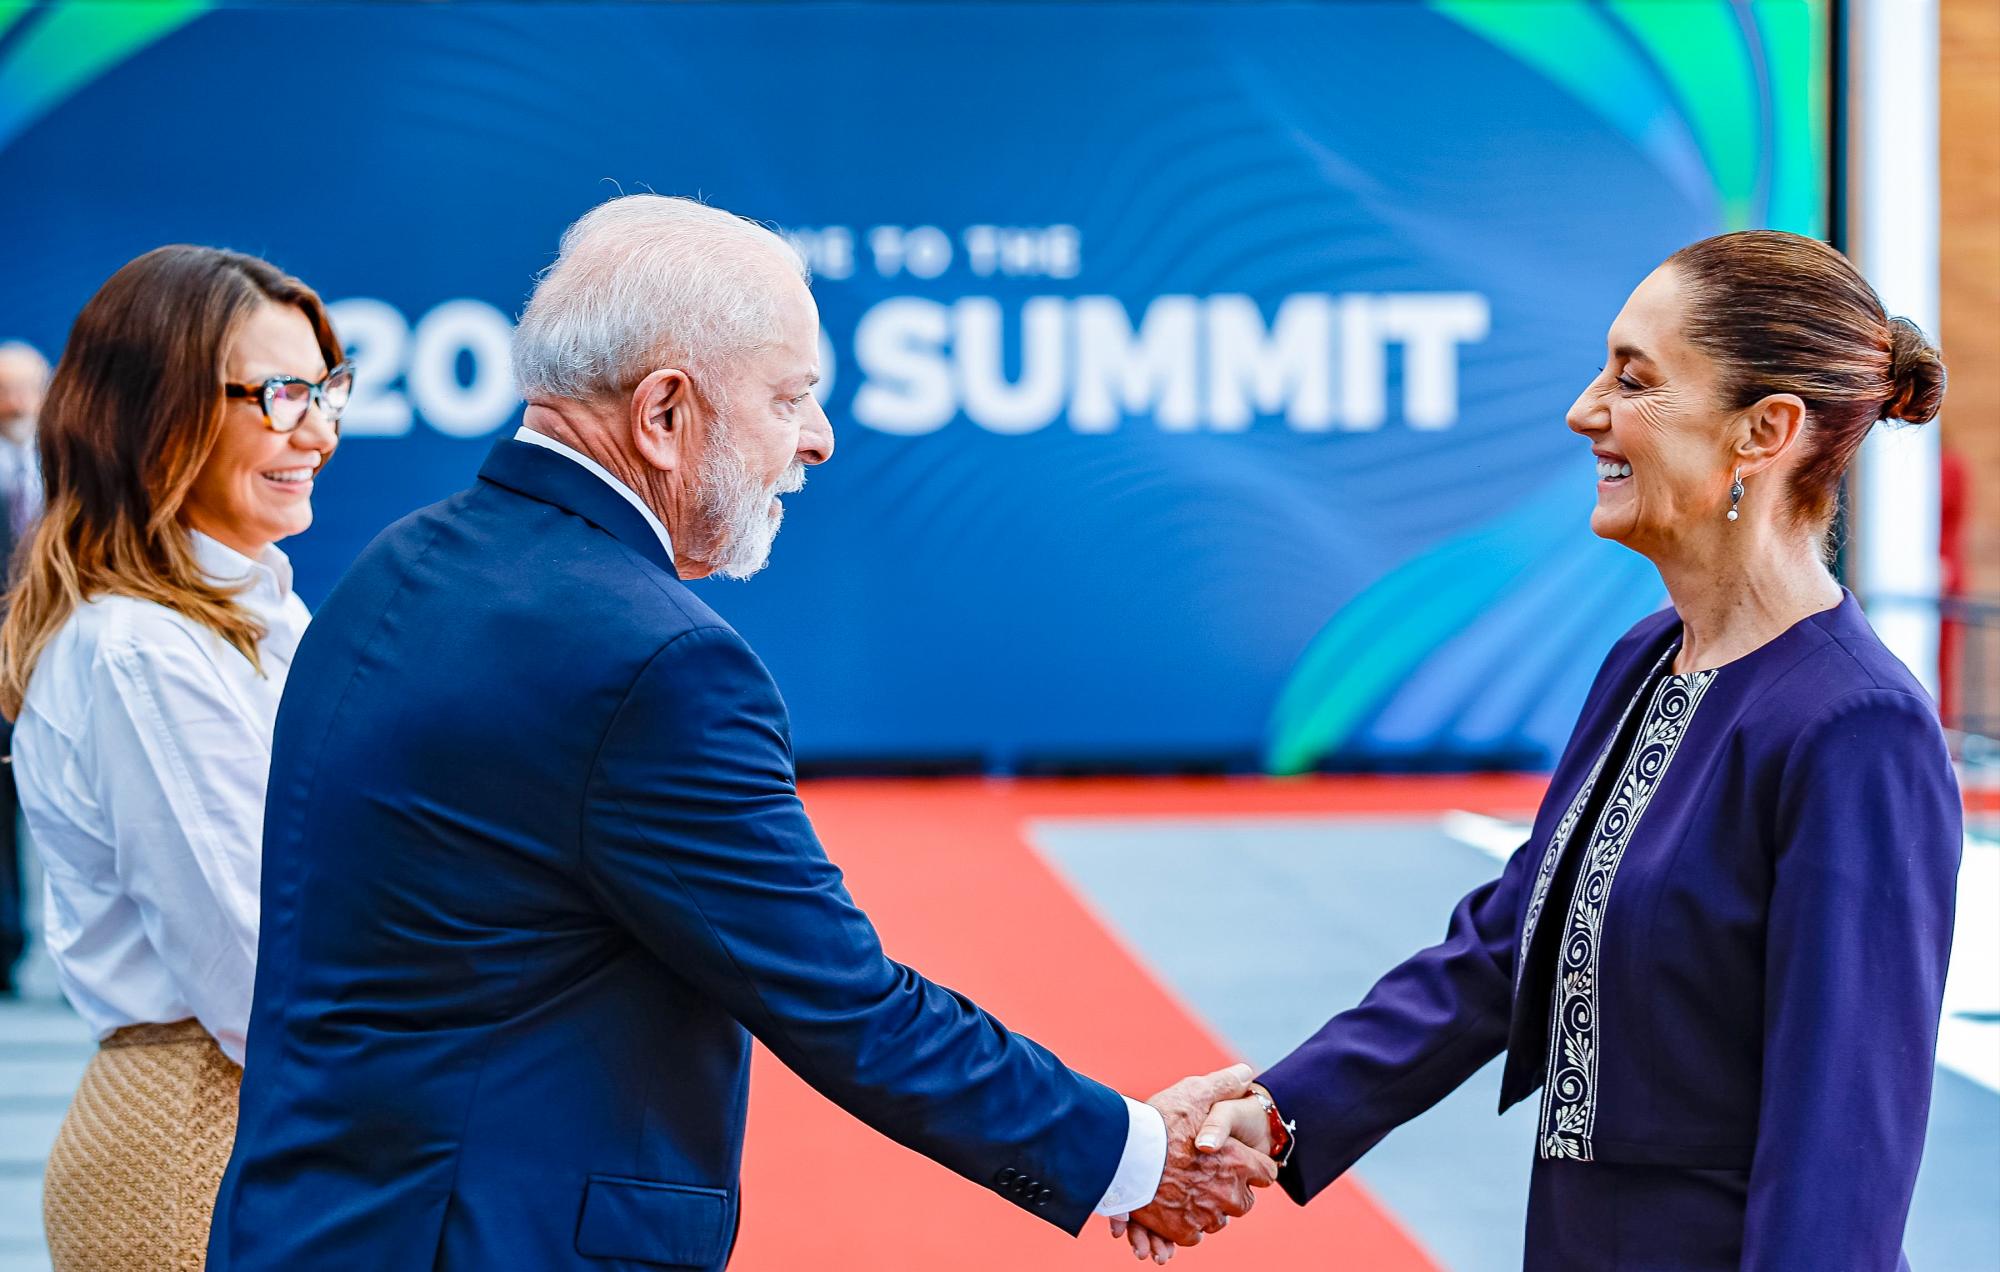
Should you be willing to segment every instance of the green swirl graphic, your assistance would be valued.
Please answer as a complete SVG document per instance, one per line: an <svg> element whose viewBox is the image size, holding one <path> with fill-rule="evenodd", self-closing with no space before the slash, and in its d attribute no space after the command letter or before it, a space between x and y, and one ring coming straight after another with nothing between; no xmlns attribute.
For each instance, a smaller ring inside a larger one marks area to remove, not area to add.
<svg viewBox="0 0 2000 1272"><path fill-rule="evenodd" d="M105 72L214 7L209 0L149 0L143 3L108 2L47 4L0 0L0 37L17 27L22 28L0 60L0 148L4 148L34 123Z"/></svg>

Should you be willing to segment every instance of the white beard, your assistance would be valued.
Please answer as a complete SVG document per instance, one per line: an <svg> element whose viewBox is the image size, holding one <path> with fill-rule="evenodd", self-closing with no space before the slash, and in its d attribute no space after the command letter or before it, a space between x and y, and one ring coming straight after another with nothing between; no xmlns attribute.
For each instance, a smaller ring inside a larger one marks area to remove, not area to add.
<svg viewBox="0 0 2000 1272"><path fill-rule="evenodd" d="M739 580L751 577L766 565L782 520L782 507L775 496L799 491L805 483L805 465L796 459L774 483L761 482L752 475L723 436L717 436L700 467L701 503L708 545L705 562L715 576Z"/></svg>

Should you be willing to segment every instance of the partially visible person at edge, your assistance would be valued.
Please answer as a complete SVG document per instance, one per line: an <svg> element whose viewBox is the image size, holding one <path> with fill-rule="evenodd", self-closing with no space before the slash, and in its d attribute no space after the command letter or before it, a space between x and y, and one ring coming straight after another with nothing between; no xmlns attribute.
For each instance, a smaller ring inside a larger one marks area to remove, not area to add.
<svg viewBox="0 0 2000 1272"><path fill-rule="evenodd" d="M47 942L62 989L99 1039L45 1168L43 1216L55 1272L117 1268L200 1269L214 1196L232 1143L258 936L261 826L273 720L290 661L308 619L277 541L308 528L315 475L334 450L350 375L320 299L302 283L256 257L186 245L147 252L114 274L78 314L40 420L47 510L26 551L0 639L0 710L15 721L15 762L22 806L47 878Z"/></svg>
<svg viewBox="0 0 2000 1272"><path fill-rule="evenodd" d="M1913 323L1889 317L1872 289L1841 254L1808 237L1756 230L1710 238L1679 251L1637 288L1609 330L1607 363L1570 409L1567 423L1597 458L1595 532L1649 557L1673 603L1619 640L1599 671L1527 843L1496 879L1458 904L1443 942L1412 957L1265 1075L1245 1100L1220 1105L1203 1136L1229 1134L1288 1157L1279 1182L1303 1204L1397 1126L1423 1112L1503 1051L1502 1109L1540 1089L1540 1121L1526 1224L1525 1267L1532 1271L1895 1272L1925 1135L1962 840L1960 796L1933 703L1828 571L1825 550L1842 474L1878 419L1926 423L1941 409L1946 373L1938 352ZM1157 1259L1172 1253L1136 1226L1125 1235Z"/></svg>
<svg viewBox="0 0 2000 1272"><path fill-rule="evenodd" d="M46 388L50 369L45 358L29 344L0 341L0 590L10 585L13 555L41 512L41 481L34 434ZM18 804L11 764L4 759L9 751L12 725L0 720L0 998L15 994L15 973L27 946L20 850L17 841Z"/></svg>

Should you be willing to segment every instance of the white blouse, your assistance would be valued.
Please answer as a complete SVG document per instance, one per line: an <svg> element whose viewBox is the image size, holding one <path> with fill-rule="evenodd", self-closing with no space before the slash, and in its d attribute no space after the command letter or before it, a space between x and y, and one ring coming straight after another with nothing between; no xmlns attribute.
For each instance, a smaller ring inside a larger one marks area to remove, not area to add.
<svg viewBox="0 0 2000 1272"><path fill-rule="evenodd" d="M101 596L79 607L40 653L12 739L16 778L30 836L45 868L45 930L62 989L100 1039L126 1025L198 1018L229 1056L241 1064L251 1001L258 928L262 821L274 720L288 669L310 615L291 589L291 566L275 547L254 561L196 532L196 560L213 582L242 585L236 600L268 628L260 649L263 671L205 627L157 604L121 596Z"/></svg>

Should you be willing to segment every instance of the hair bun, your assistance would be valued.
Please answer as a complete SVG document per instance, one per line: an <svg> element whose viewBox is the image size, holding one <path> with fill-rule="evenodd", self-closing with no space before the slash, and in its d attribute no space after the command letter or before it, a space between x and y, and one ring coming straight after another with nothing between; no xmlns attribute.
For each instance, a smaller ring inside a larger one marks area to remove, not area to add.
<svg viewBox="0 0 2000 1272"><path fill-rule="evenodd" d="M1891 318L1890 395L1882 408L1881 417L1916 424L1926 423L1938 415L1946 389L1947 373L1939 351L1917 324L1906 318Z"/></svg>

